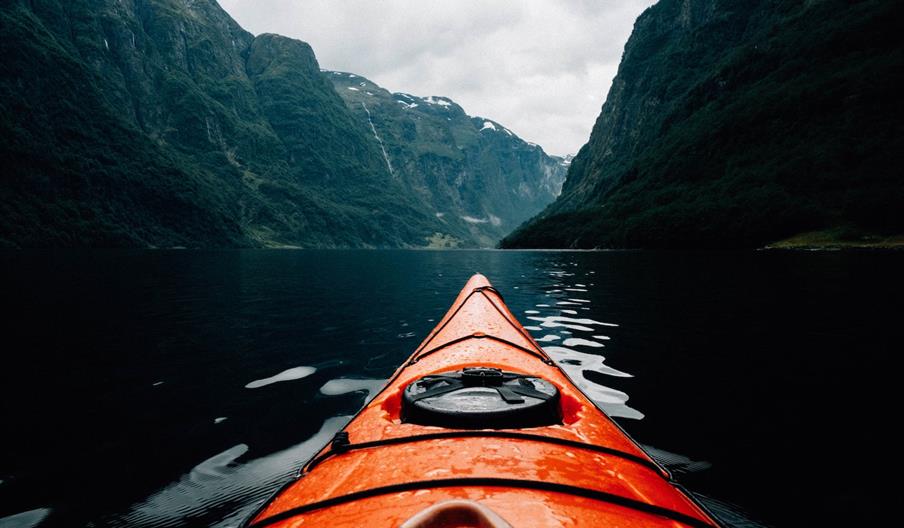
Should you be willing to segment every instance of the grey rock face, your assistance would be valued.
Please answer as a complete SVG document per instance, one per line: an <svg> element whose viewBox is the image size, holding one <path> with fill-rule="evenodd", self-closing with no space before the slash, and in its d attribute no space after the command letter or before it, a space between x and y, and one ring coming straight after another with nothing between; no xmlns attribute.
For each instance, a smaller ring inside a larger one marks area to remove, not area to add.
<svg viewBox="0 0 904 528"><path fill-rule="evenodd" d="M331 80L351 111L370 132L371 139L380 147L385 164L395 180L414 192L422 203L467 245L491 246L515 227L541 210L558 196L570 160L547 155L541 147L524 141L503 125L490 119L469 116L462 107L449 98L436 96L420 97L404 93L392 93L363 77L352 73L324 71L325 77Z"/></svg>

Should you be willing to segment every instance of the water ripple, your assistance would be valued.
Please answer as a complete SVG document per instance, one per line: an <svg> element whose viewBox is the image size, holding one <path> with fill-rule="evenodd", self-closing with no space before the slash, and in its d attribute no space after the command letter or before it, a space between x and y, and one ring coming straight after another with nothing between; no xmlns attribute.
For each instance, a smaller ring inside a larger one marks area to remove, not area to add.
<svg viewBox="0 0 904 528"><path fill-rule="evenodd" d="M254 389L280 382L296 380L304 378L316 372L316 368L309 366L301 366L286 370L270 377L252 381L245 385L245 388Z"/></svg>
<svg viewBox="0 0 904 528"><path fill-rule="evenodd" d="M605 346L604 344L598 342L580 338L567 338L563 343L564 347L582 346L594 348L601 348Z"/></svg>
<svg viewBox="0 0 904 528"><path fill-rule="evenodd" d="M238 460L251 451L248 445L240 444L200 462L189 473L145 500L134 505L123 515L106 521L103 525L156 527L193 525L214 526L220 528L235 527L261 503L280 483L285 481L321 448L339 430L348 422L350 416L340 416L326 420L320 430L312 437L290 448L243 463Z"/></svg>
<svg viewBox="0 0 904 528"><path fill-rule="evenodd" d="M0 528L32 528L38 526L51 512L51 508L39 508L0 518Z"/></svg>
<svg viewBox="0 0 904 528"><path fill-rule="evenodd" d="M369 394L373 394L383 386L387 380L379 379L347 379L342 378L329 381L320 388L320 392L325 395L332 396L341 395L359 391L365 391Z"/></svg>
<svg viewBox="0 0 904 528"><path fill-rule="evenodd" d="M618 327L618 324L600 321L584 317L568 317L578 315L578 309L588 311L592 303L590 299L568 297L569 292L589 292L586 283L569 283L568 277L572 277L576 274L555 269L546 273L557 280L553 284L544 286L542 290L554 305L537 303L536 308L545 308L548 315L542 315L536 310L525 311L528 320L540 323L524 327L532 332L554 331L536 338L539 343L557 343L561 341L561 346L547 346L543 349L560 365L585 394L611 416L642 420L645 414L627 405L629 397L625 392L609 387L588 378L585 374L591 372L618 378L627 378L633 375L607 365L602 355L580 352L574 348L600 349L606 346L602 341L610 341L609 336L599 334L599 327ZM591 334L581 337L572 337L573 331Z"/></svg>
<svg viewBox="0 0 904 528"><path fill-rule="evenodd" d="M584 375L584 371L591 371L615 377L632 377L632 375L613 368L605 364L605 358L599 355L582 353L565 347L555 346L549 346L543 348L579 386L584 394L602 408L609 416L640 420L644 418L643 413L627 405L629 397L626 393L589 380Z"/></svg>

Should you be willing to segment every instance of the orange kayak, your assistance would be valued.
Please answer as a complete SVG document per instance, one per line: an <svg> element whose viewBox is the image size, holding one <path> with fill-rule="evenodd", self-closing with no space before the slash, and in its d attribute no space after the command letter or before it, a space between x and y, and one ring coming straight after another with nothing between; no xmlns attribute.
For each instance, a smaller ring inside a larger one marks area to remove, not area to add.
<svg viewBox="0 0 904 528"><path fill-rule="evenodd" d="M711 527L720 525L614 422L577 388L520 324L484 276L473 275L441 321L373 399L290 481L245 522L246 527L420 528L483 527L491 528L554 527Z"/></svg>

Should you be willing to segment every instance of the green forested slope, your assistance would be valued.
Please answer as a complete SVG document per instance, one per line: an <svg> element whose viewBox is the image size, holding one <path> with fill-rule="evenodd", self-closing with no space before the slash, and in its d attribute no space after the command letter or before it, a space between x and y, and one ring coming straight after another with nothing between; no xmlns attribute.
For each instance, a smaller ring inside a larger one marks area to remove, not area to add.
<svg viewBox="0 0 904 528"><path fill-rule="evenodd" d="M110 0L10 0L0 5L0 118L2 183L0 187L0 245L16 247L53 246L171 246L216 247L289 245L330 247L423 246L444 225L431 213L425 212L411 192L392 180L382 163L378 147L322 75L309 45L274 35L254 36L241 29L214 1L140 0L121 2Z"/></svg>
<svg viewBox="0 0 904 528"><path fill-rule="evenodd" d="M662 0L639 17L627 46L618 73L587 145L576 155L559 200L504 240L503 247L754 247L810 230L837 229L855 236L862 232L897 233L904 231L904 195L901 86L904 75L904 3L892 1Z"/></svg>
<svg viewBox="0 0 904 528"><path fill-rule="evenodd" d="M360 123L366 127L381 146L381 156L394 178L417 196L419 201L443 222L448 243L491 246L523 222L539 212L558 196L568 163L565 159L547 155L540 146L526 142L504 126L492 120L469 116L462 107L447 97L420 97L404 93L392 93L360 75L334 71L325 73Z"/></svg>

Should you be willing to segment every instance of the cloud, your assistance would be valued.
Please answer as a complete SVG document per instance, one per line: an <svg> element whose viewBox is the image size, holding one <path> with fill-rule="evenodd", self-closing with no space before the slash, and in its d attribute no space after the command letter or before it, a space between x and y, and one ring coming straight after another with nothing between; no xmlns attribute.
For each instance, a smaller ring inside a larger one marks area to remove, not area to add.
<svg viewBox="0 0 904 528"><path fill-rule="evenodd" d="M625 44L637 16L655 0L300 0L220 0L221 5L244 27L254 33L278 33L311 43L322 68L353 72L364 76L386 88L422 96L437 95L451 97L470 114L489 117L554 154L574 153L586 142L617 68Z"/></svg>

